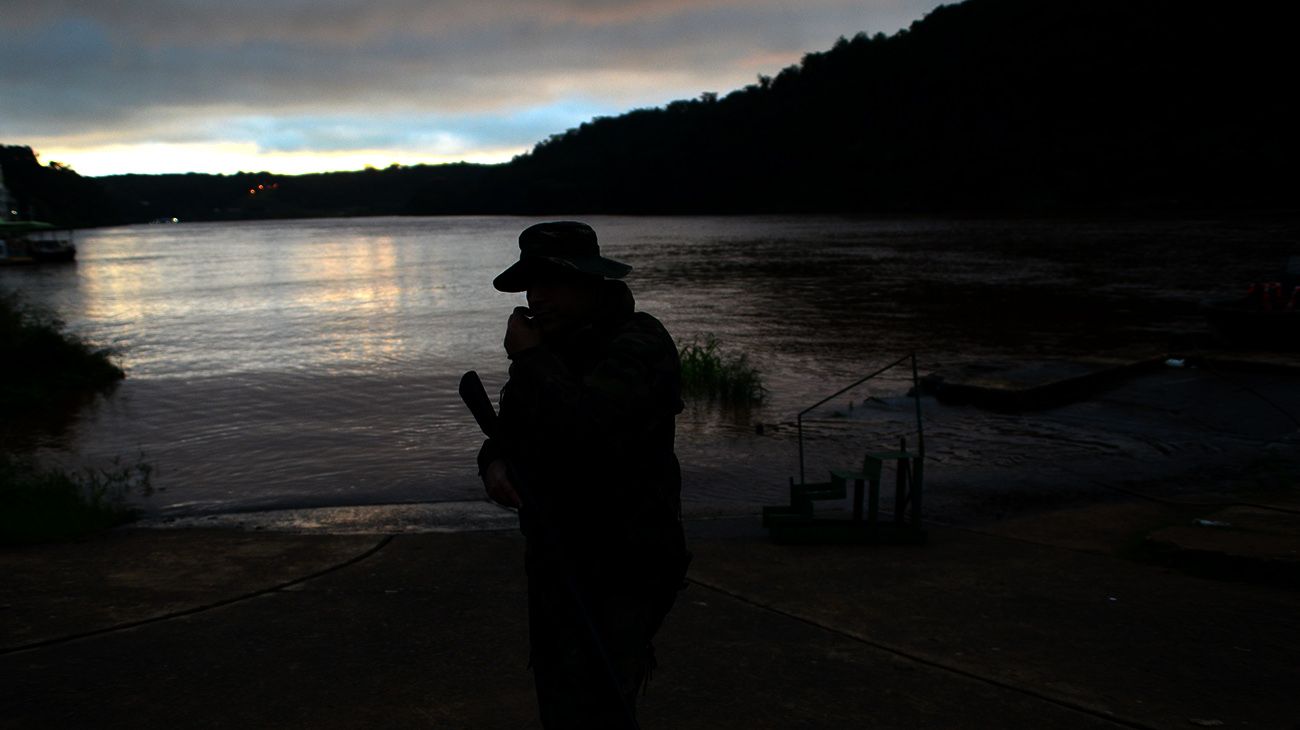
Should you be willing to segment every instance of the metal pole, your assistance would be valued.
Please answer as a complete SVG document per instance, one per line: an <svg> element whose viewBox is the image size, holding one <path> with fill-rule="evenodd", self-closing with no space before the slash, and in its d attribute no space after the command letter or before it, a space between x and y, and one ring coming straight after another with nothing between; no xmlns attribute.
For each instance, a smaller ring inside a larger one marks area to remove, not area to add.
<svg viewBox="0 0 1300 730"><path fill-rule="evenodd" d="M901 364L911 357L913 361L914 381L915 379L915 353L906 355L841 389L806 408L797 415L798 431L798 439L800 470L800 484L806 483L804 469L804 450L802 424L802 416L849 390ZM919 413L919 401L918 403L918 415Z"/></svg>

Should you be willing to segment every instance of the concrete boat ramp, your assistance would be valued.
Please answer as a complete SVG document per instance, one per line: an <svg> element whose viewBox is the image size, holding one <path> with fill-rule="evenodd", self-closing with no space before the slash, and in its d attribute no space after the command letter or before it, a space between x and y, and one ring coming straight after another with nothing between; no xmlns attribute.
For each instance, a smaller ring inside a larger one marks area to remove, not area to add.
<svg viewBox="0 0 1300 730"><path fill-rule="evenodd" d="M697 501L687 509L695 559L687 588L657 641L660 667L639 707L645 728L1295 728L1300 720L1300 580L1300 496L1295 472L1300 376L1201 366L1190 356L1177 367L1162 360L1086 388L1088 397L1025 413L929 401L936 510L924 546L774 546L759 525L757 508L738 516ZM0 603L0 712L5 728L358 727L537 728L526 655L522 542L508 513L467 503L460 506L394 506L166 523L183 529L122 529L70 544L0 548L5 587ZM948 386L1034 390L1057 375L1095 379L1096 369L1043 367L944 375ZM1069 435L1069 447L1052 452L1025 430ZM1082 444L1100 433L1120 434L1105 443L1147 444L1128 451ZM1053 497L1023 505L1035 486ZM854 419L888 413L858 406ZM1092 491L1060 489L1073 477Z"/></svg>

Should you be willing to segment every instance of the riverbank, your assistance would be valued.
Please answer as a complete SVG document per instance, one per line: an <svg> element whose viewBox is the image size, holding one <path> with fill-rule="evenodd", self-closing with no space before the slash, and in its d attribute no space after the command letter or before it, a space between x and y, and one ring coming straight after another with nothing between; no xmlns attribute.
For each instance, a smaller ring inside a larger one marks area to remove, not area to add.
<svg viewBox="0 0 1300 730"><path fill-rule="evenodd" d="M784 547L770 544L754 516L688 522L695 558L690 582L657 642L661 666L640 706L644 727L835 728L868 721L880 728L1079 728L1288 727L1294 720L1300 593L1275 586L1213 580L1131 557L1128 543L1149 526L1186 517L1171 506L1132 504L1057 512L974 531L932 525L929 544L919 547ZM0 551L8 586L0 615L0 673L8 685L0 710L13 728L302 726L307 727L536 727L526 655L522 540L514 529L389 535L230 530L121 529L81 542Z"/></svg>
<svg viewBox="0 0 1300 730"><path fill-rule="evenodd" d="M1290 366L1210 368L1160 362L1112 382L1097 383L1090 369L1078 401L1009 413L927 400L927 544L920 546L778 546L760 528L754 484L746 500L733 498L731 482L695 489L685 507L694 562L688 587L658 641L661 668L640 707L646 728L838 728L868 722L878 728L1092 728L1287 727L1295 720L1300 598L1300 502L1294 469L1300 384ZM158 516L78 542L0 549L6 592L0 607L0 673L13 691L0 700L0 711L14 728L302 726L319 727L536 727L527 658L522 546L514 514L478 499L425 503ZM909 402L870 401L810 429L813 444L850 443L817 430L910 419ZM1041 388L1020 370L997 387ZM790 444L790 430L777 423L763 438Z"/></svg>

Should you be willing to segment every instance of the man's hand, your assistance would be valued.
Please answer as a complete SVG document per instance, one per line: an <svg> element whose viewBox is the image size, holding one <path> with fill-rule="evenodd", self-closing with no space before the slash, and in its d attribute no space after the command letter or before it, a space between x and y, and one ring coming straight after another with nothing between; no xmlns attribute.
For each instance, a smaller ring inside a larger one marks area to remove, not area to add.
<svg viewBox="0 0 1300 730"><path fill-rule="evenodd" d="M520 306L515 308L508 321L504 344L507 355L512 357L516 354L541 344L542 340L542 334L538 325L528 318L529 308Z"/></svg>
<svg viewBox="0 0 1300 730"><path fill-rule="evenodd" d="M488 496L492 501L507 507L518 509L522 503L509 478L506 463L500 459L490 463L484 476L485 489Z"/></svg>

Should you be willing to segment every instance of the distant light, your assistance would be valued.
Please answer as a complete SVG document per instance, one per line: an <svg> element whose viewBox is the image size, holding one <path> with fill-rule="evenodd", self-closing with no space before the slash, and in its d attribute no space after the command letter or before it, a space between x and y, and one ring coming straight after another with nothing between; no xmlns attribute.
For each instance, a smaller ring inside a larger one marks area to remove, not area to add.
<svg viewBox="0 0 1300 730"><path fill-rule="evenodd" d="M179 223L179 219L176 217L174 217L170 219L172 223Z"/></svg>
<svg viewBox="0 0 1300 730"><path fill-rule="evenodd" d="M251 195L255 195L256 193L256 189L249 188L249 194Z"/></svg>
<svg viewBox="0 0 1300 730"><path fill-rule="evenodd" d="M264 186L263 184L259 184L257 187L258 190L264 190Z"/></svg>

